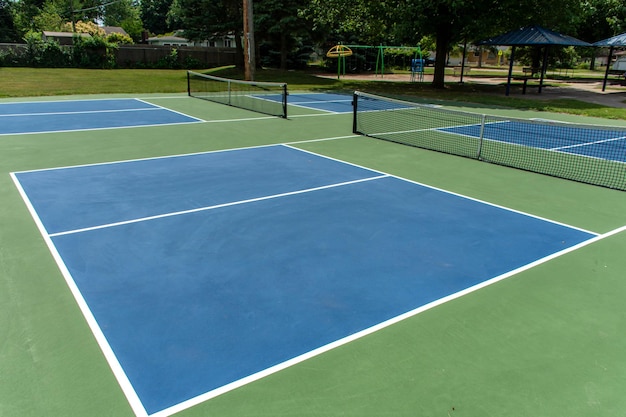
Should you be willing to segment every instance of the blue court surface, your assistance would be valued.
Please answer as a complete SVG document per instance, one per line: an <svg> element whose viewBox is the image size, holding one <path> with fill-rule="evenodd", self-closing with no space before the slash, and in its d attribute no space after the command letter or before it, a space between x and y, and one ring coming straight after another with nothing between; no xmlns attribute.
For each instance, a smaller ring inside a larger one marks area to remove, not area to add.
<svg viewBox="0 0 626 417"><path fill-rule="evenodd" d="M325 93L290 93L288 97L288 104L294 106L311 110L315 110L337 114L353 112L353 96L347 94ZM377 110L392 110L411 107L399 102L391 102L381 103ZM282 101L281 95L265 95L260 97L267 100Z"/></svg>
<svg viewBox="0 0 626 417"><path fill-rule="evenodd" d="M482 134L485 139L562 152L622 162L626 162L626 138L623 131L575 127L570 127L559 125L525 123L516 121L487 123ZM446 132L478 138L481 136L481 125L478 124L436 129Z"/></svg>
<svg viewBox="0 0 626 417"><path fill-rule="evenodd" d="M102 345L119 380L128 379L127 397L137 396L147 414L166 415L195 400L207 399L365 333L370 329L593 238L592 233L445 192L381 173L282 145L17 173L14 177L58 263L80 304L95 334L103 333Z"/></svg>
<svg viewBox="0 0 626 417"><path fill-rule="evenodd" d="M187 123L199 122L201 120L154 105L138 99L104 99L97 100L54 101L13 103L0 103L0 135L52 132L97 129L132 127Z"/></svg>
<svg viewBox="0 0 626 417"><path fill-rule="evenodd" d="M290 94L288 98L288 104L296 106L311 109L334 113L352 113L352 103L353 97L350 95L346 95L330 93L299 93L294 94Z"/></svg>
<svg viewBox="0 0 626 417"><path fill-rule="evenodd" d="M307 109L321 111L329 113L352 113L352 95L329 93L289 93L287 101L289 105ZM282 102L282 95L275 94L257 96L261 99Z"/></svg>

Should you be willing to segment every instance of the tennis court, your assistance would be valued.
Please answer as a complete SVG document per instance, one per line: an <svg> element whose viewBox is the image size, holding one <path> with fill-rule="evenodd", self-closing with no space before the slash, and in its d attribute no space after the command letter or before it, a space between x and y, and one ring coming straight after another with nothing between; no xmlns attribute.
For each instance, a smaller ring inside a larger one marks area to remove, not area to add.
<svg viewBox="0 0 626 417"><path fill-rule="evenodd" d="M482 134L486 139L501 141L514 144L577 154L609 160L615 160L619 162L626 162L626 137L623 130L602 130L598 131L590 128L582 129L565 126L550 126L546 128L540 125L517 122L495 122L485 126ZM444 132L480 138L481 133L481 125L470 125L439 129Z"/></svg>
<svg viewBox="0 0 626 417"><path fill-rule="evenodd" d="M0 115L2 122L0 129L0 135L30 133L42 133L60 131L121 128L198 122L200 120L136 99L103 99L101 100L82 100L63 102L35 102L13 103L0 103Z"/></svg>
<svg viewBox="0 0 626 417"><path fill-rule="evenodd" d="M626 191L626 128L532 118L505 117L444 109L386 98L355 91L354 100L357 104L353 120L354 132L381 139L467 157L489 162Z"/></svg>
<svg viewBox="0 0 626 417"><path fill-rule="evenodd" d="M626 217L626 193L352 134L351 96L291 93L288 120L179 95L0 104L3 116L16 122L0 138L3 198L1 244L3 335L0 415L233 416L298 415L453 415L618 416L623 411L624 322L622 303ZM473 123L436 128L440 134L475 140ZM404 107L395 103L367 117L402 112ZM556 142L541 146L557 148L570 133L558 131ZM617 142L617 128L605 129L607 142ZM525 134L531 143L546 132Z"/></svg>

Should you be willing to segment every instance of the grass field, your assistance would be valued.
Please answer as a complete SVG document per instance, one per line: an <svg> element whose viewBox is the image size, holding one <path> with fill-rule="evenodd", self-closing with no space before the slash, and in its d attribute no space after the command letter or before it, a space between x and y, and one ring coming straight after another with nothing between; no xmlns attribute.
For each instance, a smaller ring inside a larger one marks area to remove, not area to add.
<svg viewBox="0 0 626 417"><path fill-rule="evenodd" d="M505 73L502 69L494 73L502 78L502 85L489 85L473 83L458 84L457 78L448 77L447 89L442 90L432 89L428 83L400 83L380 81L354 81L323 78L313 75L318 71L293 71L260 70L256 73L258 81L286 82L291 90L334 91L348 92L357 90L399 97L412 100L423 100L440 103L469 103L486 106L490 108L508 108L522 110L544 111L621 120L626 120L626 108L614 108L573 99L538 100L531 95L523 96L515 94L505 98L504 93ZM129 94L180 93L186 91L186 70L111 70L12 68L0 68L0 75L3 80L3 87L0 91L0 98L10 98L81 94ZM242 74L233 68L228 67L211 70L210 72L225 77L242 78ZM595 79L599 74L594 74L593 79L584 71L579 74L584 80ZM486 71L489 76L494 75Z"/></svg>
<svg viewBox="0 0 626 417"><path fill-rule="evenodd" d="M180 412L176 416L260 417L265 416L327 416L558 417L623 417L626 406L626 360L626 318L623 295L626 291L626 193L351 135L351 115L310 115L306 110L293 110L291 119L260 118L251 113L186 97L184 71L133 72L130 81L117 72L117 81L105 71L87 81L81 70L34 70L22 76L21 90L4 91L7 97L25 96L33 80L40 80L34 95L104 93L134 97L208 121L200 124L41 134L0 136L0 324L0 417L133 416L132 410L8 173L12 172L283 143L319 154L601 234L599 241L529 269L497 283L424 312L382 330ZM454 101L454 107L473 108L477 111L603 123L587 108L584 117L497 107L491 96L476 99L478 106ZM353 86L327 81L320 85L301 84L302 88L343 89ZM2 68L3 85L11 85L21 71ZM455 92L428 92L425 97L455 98Z"/></svg>

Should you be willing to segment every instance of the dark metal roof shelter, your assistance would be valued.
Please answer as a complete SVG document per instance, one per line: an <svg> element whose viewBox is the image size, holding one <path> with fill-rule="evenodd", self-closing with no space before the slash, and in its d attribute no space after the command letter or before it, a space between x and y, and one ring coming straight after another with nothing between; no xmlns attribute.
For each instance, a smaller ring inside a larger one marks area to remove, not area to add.
<svg viewBox="0 0 626 417"><path fill-rule="evenodd" d="M476 44L481 45L492 45L511 46L511 52L509 70L505 95L509 96L515 49L518 46L544 46L544 54L539 87L539 93L541 93L543 82L547 68L547 61L548 47L553 45L564 46L593 46L584 41L546 29L540 26L535 25L514 30L498 36L480 41Z"/></svg>
<svg viewBox="0 0 626 417"><path fill-rule="evenodd" d="M626 33L623 34L619 35L593 43L593 46L600 47L609 47L609 53L605 75L603 83L602 91L605 91L607 81L609 73L614 47L626 47Z"/></svg>

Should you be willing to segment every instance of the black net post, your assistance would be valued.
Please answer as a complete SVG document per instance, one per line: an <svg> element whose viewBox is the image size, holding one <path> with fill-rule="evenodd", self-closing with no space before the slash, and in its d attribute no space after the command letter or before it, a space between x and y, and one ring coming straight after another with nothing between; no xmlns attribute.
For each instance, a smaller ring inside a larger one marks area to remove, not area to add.
<svg viewBox="0 0 626 417"><path fill-rule="evenodd" d="M282 101L283 109L283 113L282 117L286 119L288 117L287 108L288 110L287 103L288 98L287 100L288 95L287 84L284 84L283 86Z"/></svg>
<svg viewBox="0 0 626 417"><path fill-rule="evenodd" d="M357 127L357 119L358 99L358 93L355 91L353 94L353 99L352 103L353 109L353 126L352 131L355 135L359 133Z"/></svg>

